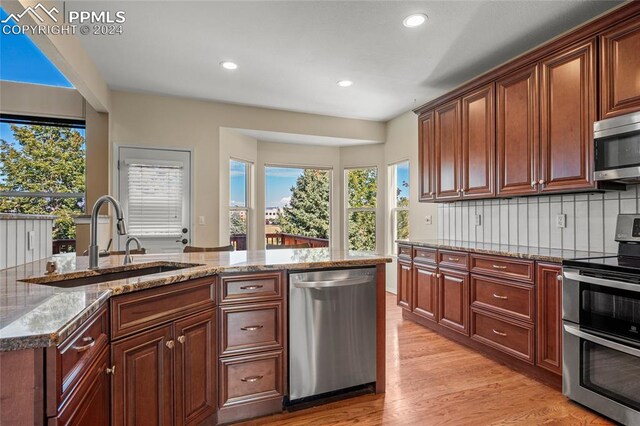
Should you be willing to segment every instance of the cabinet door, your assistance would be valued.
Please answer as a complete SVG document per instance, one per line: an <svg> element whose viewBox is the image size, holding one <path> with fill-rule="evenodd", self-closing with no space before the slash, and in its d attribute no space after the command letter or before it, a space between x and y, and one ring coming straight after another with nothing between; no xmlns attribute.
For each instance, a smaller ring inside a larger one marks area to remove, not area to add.
<svg viewBox="0 0 640 426"><path fill-rule="evenodd" d="M562 374L562 267L558 265L537 263L537 365L558 374Z"/></svg>
<svg viewBox="0 0 640 426"><path fill-rule="evenodd" d="M216 367L215 311L210 310L175 322L176 345L175 350L175 413L176 425L198 424L216 411L216 397L215 393L216 381L215 371Z"/></svg>
<svg viewBox="0 0 640 426"><path fill-rule="evenodd" d="M109 352L108 347L104 349L82 379L76 391L70 399L61 410L55 422L58 425L76 425L80 426L84 425L107 426L110 424L109 412L110 408L109 376L106 371L109 366Z"/></svg>
<svg viewBox="0 0 640 426"><path fill-rule="evenodd" d="M438 302L437 293L437 289L436 268L422 265L415 263L413 269L413 302L414 300L413 312L417 315L433 321L437 321L437 306Z"/></svg>
<svg viewBox="0 0 640 426"><path fill-rule="evenodd" d="M469 336L469 275L465 272L439 269L438 290L439 305L438 316L438 322L442 325L465 335Z"/></svg>
<svg viewBox="0 0 640 426"><path fill-rule="evenodd" d="M495 195L495 168L494 164L495 150L494 87L492 83L462 98L462 189L464 198L491 197Z"/></svg>
<svg viewBox="0 0 640 426"><path fill-rule="evenodd" d="M604 33L600 37L600 46L601 50L600 63L600 70L601 82L600 89L601 105L600 118L603 119L640 110L640 53L640 21L636 18L617 25Z"/></svg>
<svg viewBox="0 0 640 426"><path fill-rule="evenodd" d="M544 60L540 65L541 73L541 132L540 136L541 157L539 187L542 192L551 191L593 188L593 124L596 110L595 81L596 77L595 62L595 39L585 43L563 50Z"/></svg>
<svg viewBox="0 0 640 426"><path fill-rule="evenodd" d="M397 264L398 271L397 282L397 305L405 309L411 310L411 284L412 278L411 273L412 267L411 262L408 262L398 259Z"/></svg>
<svg viewBox="0 0 640 426"><path fill-rule="evenodd" d="M539 150L537 68L536 65L517 71L496 82L497 102L497 123L498 191L498 195L519 195L537 193L537 173Z"/></svg>
<svg viewBox="0 0 640 426"><path fill-rule="evenodd" d="M455 100L434 110L435 163L435 178L436 188L435 193L436 199L455 199L460 198L461 190L460 174L461 166L461 157L460 153L461 143L461 133L460 100Z"/></svg>
<svg viewBox="0 0 640 426"><path fill-rule="evenodd" d="M433 112L427 112L419 116L419 143L418 148L419 154L419 197L420 201L428 201L433 200L434 196L433 184L434 166L434 141Z"/></svg>
<svg viewBox="0 0 640 426"><path fill-rule="evenodd" d="M173 376L173 347L175 343L172 339L172 325L167 325L141 333L112 344L112 363L116 368L113 380L112 405L112 417L114 425L171 425L173 421L173 400L172 396Z"/></svg>

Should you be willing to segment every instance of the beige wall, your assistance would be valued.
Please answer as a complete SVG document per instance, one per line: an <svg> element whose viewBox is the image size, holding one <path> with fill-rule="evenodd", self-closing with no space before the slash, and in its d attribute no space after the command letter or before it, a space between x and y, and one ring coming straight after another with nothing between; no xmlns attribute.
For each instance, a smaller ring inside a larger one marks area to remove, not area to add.
<svg viewBox="0 0 640 426"><path fill-rule="evenodd" d="M220 165L224 159L220 143L221 128L239 128L319 136L381 141L385 141L385 123L341 118L195 100L191 99L124 92L112 92L111 100L110 129L112 152L114 146L160 147L189 149L193 150L194 189L195 199L193 203L194 245L215 245L221 242L220 223L220 213L225 200L221 193L224 188L220 179L221 174ZM206 225L198 225L197 216L205 216ZM303 155L299 161L305 161ZM315 159L323 157L309 156ZM339 167L339 159L335 164ZM112 193L114 188L112 179Z"/></svg>
<svg viewBox="0 0 640 426"><path fill-rule="evenodd" d="M25 115L41 117L50 117L70 119L85 119L85 103L83 97L74 89L41 85L21 83L6 81L0 81L0 111L5 114Z"/></svg>

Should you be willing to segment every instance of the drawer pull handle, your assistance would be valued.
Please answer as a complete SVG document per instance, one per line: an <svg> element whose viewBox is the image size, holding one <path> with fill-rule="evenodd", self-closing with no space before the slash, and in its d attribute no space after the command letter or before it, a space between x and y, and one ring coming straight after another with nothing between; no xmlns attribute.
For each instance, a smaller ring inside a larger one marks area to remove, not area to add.
<svg viewBox="0 0 640 426"><path fill-rule="evenodd" d="M114 364L111 368L107 367L105 371L107 375L108 374L113 375L115 374L116 367Z"/></svg>
<svg viewBox="0 0 640 426"><path fill-rule="evenodd" d="M258 330L263 328L263 326L261 325L255 325L251 326L246 326L241 328L241 330L246 331L253 331Z"/></svg>
<svg viewBox="0 0 640 426"><path fill-rule="evenodd" d="M172 349L174 348L175 344L173 340L170 340L166 342L166 344L167 348Z"/></svg>
<svg viewBox="0 0 640 426"><path fill-rule="evenodd" d="M179 343L184 344L186 340L186 336L184 335L180 335L177 339Z"/></svg>
<svg viewBox="0 0 640 426"><path fill-rule="evenodd" d="M493 296L494 298L503 300L507 300L509 298L506 296L502 296L494 293Z"/></svg>
<svg viewBox="0 0 640 426"><path fill-rule="evenodd" d="M241 381L245 382L250 383L256 382L262 379L264 377L261 375L257 375L255 376L251 376L242 378Z"/></svg>
<svg viewBox="0 0 640 426"><path fill-rule="evenodd" d="M451 261L458 262L460 259L461 258L455 257L456 258L452 257L448 257L448 260Z"/></svg>
<svg viewBox="0 0 640 426"><path fill-rule="evenodd" d="M492 266L494 269L503 270L507 269L507 266L503 266L494 264Z"/></svg>
<svg viewBox="0 0 640 426"><path fill-rule="evenodd" d="M83 352L89 349L94 346L97 342L92 338L94 337L84 337L83 339L82 337L82 342L90 342L86 344L81 346L73 346L72 348L78 352Z"/></svg>
<svg viewBox="0 0 640 426"><path fill-rule="evenodd" d="M494 334L501 336L507 336L507 333L501 332L495 329L492 330Z"/></svg>
<svg viewBox="0 0 640 426"><path fill-rule="evenodd" d="M254 290L259 289L263 287L263 285L249 285L247 286L243 286L239 288L242 290Z"/></svg>

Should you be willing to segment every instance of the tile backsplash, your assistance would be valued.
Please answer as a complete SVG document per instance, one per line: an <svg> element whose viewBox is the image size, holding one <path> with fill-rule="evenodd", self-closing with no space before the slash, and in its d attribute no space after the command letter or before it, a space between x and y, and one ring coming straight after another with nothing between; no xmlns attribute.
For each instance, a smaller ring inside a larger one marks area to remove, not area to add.
<svg viewBox="0 0 640 426"><path fill-rule="evenodd" d="M443 239L452 239L463 241L575 250L617 252L617 244L614 240L616 218L619 213L640 213L640 185L631 185L625 192L588 193L542 196L521 197L506 199L463 201L438 205L438 238ZM558 215L566 215L565 228L556 227ZM480 226L475 224L476 214L480 214Z"/></svg>

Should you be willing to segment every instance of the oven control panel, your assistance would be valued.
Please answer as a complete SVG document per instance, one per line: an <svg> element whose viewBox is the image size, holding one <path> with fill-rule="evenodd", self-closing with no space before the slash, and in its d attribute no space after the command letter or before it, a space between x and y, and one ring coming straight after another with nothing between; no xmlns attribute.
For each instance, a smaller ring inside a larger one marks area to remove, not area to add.
<svg viewBox="0 0 640 426"><path fill-rule="evenodd" d="M640 242L640 215L634 214L620 214L617 218L617 222L615 240L619 242Z"/></svg>

